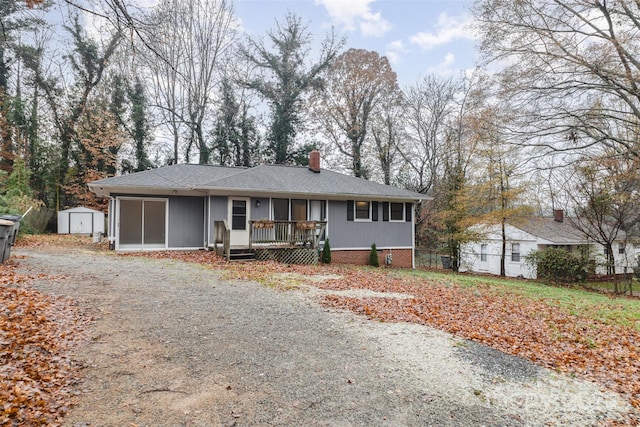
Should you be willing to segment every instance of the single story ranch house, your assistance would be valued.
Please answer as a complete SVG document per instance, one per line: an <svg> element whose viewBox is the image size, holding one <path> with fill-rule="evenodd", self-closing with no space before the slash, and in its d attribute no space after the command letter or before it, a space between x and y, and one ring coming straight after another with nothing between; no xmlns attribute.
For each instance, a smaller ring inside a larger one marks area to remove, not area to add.
<svg viewBox="0 0 640 427"><path fill-rule="evenodd" d="M505 265L505 275L509 277L521 277L533 279L537 277L537 270L525 261L527 255L550 247L564 249L570 252L579 253L588 248L595 273L604 275L608 270L602 265L606 262L607 252L604 246L591 240L573 224L579 219L573 218L565 218L563 210L555 209L552 217L539 216L520 219L505 225L506 242ZM500 260L502 252L502 236L500 225L484 226L484 238L479 241L465 244L461 251L461 271L500 275ZM638 264L625 232L620 230L613 244L615 274L630 273Z"/></svg>
<svg viewBox="0 0 640 427"><path fill-rule="evenodd" d="M414 267L414 205L427 197L416 192L381 184L320 168L320 154L314 150L310 155L309 167L274 165L260 165L252 168L186 164L179 164L91 182L88 188L98 196L109 198L108 237L112 249L123 251L224 248L228 255L232 249L265 253L284 250L305 249L316 256L310 262L317 262L318 249L328 237L332 253L332 263L367 264L372 243L376 244L381 262L398 267Z"/></svg>

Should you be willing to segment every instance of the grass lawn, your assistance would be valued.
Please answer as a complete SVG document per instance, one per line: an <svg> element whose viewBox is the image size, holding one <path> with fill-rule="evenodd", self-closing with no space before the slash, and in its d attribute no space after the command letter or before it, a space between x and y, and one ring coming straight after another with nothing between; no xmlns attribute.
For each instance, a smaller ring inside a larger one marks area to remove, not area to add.
<svg viewBox="0 0 640 427"><path fill-rule="evenodd" d="M595 321L632 328L640 332L640 298L632 298L620 296L616 297L575 287L557 287L534 281L482 276L475 276L467 274L442 273L422 270L416 270L403 273L430 281L448 281L453 284L467 288L488 290L495 295L508 296L518 296L535 301L541 302L560 309L569 315L589 318Z"/></svg>

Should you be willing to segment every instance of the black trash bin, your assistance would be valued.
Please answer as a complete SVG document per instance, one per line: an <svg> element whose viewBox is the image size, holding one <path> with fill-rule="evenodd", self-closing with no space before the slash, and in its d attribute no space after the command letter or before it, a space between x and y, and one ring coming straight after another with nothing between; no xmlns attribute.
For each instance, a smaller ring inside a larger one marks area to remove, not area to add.
<svg viewBox="0 0 640 427"><path fill-rule="evenodd" d="M451 260L450 256L441 256L441 260L443 268L444 269L451 269Z"/></svg>
<svg viewBox="0 0 640 427"><path fill-rule="evenodd" d="M12 215L6 214L4 215L0 215L0 220L6 220L10 221L14 223L12 230L10 234L8 243L11 247L14 245L18 234L22 217L21 215Z"/></svg>
<svg viewBox="0 0 640 427"><path fill-rule="evenodd" d="M9 244L9 240L14 228L14 222L8 220L0 219L0 264L9 259L11 250L11 245Z"/></svg>

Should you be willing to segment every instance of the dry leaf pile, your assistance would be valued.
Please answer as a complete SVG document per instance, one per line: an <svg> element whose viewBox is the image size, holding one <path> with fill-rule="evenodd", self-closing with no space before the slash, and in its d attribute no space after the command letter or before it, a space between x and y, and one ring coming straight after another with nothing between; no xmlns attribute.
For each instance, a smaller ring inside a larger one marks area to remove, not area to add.
<svg viewBox="0 0 640 427"><path fill-rule="evenodd" d="M13 260L0 265L0 425L23 425L27 426L58 425L62 417L74 400L73 386L78 379L79 369L69 357L71 348L83 338L85 319L74 302L65 298L49 296L39 292L18 287L27 284L35 277L16 274Z"/></svg>

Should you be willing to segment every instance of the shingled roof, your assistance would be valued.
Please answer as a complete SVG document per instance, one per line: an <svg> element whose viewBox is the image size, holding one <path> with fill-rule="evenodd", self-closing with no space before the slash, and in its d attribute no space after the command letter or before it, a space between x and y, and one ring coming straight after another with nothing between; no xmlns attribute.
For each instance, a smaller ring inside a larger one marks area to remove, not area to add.
<svg viewBox="0 0 640 427"><path fill-rule="evenodd" d="M179 164L155 169L91 182L88 187L99 196L107 196L112 193L125 194L142 194L146 191L155 194L165 191L198 191L208 194L225 194L229 192L236 194L292 194L341 198L358 197L410 200L430 199L425 195L404 189L382 184L324 169L318 173L301 166L269 165L261 165L251 168L185 164Z"/></svg>
<svg viewBox="0 0 640 427"><path fill-rule="evenodd" d="M513 222L511 225L524 231L542 240L546 241L545 244L566 245L588 244L590 242L586 235L579 229L575 226L580 220L574 217L564 217L562 221L557 220L552 217L531 217L527 218L523 218ZM623 230L617 230L617 239L623 239L627 236ZM585 224L581 227L587 227Z"/></svg>
<svg viewBox="0 0 640 427"><path fill-rule="evenodd" d="M576 244L583 244L588 243L586 236L570 223L568 218L561 222L556 220L552 217L532 217L520 219L511 225L539 238L550 242L549 244L565 245Z"/></svg>

